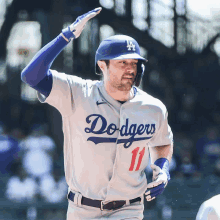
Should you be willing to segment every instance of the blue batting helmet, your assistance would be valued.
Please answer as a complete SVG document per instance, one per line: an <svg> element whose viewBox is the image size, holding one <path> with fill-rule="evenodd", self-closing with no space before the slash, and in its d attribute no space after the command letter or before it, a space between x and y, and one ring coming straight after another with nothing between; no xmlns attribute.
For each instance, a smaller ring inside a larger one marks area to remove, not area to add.
<svg viewBox="0 0 220 220"><path fill-rule="evenodd" d="M135 82L136 87L137 85L138 87L143 76L145 68L144 64L147 60L141 56L140 55L140 49L139 45L136 40L129 36L125 35L115 35L110 37L109 37L102 41L99 46L96 52L95 59L95 68L96 74L100 75L101 71L97 63L100 60L109 60L130 59L137 59L139 60L137 70L137 74Z"/></svg>

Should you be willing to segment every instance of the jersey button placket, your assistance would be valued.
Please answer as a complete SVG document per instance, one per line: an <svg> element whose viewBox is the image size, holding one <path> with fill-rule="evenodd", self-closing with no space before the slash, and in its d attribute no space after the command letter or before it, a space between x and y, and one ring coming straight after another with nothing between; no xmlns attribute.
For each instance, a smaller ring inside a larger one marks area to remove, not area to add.
<svg viewBox="0 0 220 220"><path fill-rule="evenodd" d="M120 111L119 126L119 131L118 136L116 142L116 154L113 167L113 172L112 177L109 183L109 188L113 186L114 180L116 174L115 173L117 169L117 160L119 156L118 153L119 155L119 148L121 147L120 145L122 144L118 144L118 140L121 138L120 131L122 125L124 120L123 120L121 115L121 111ZM121 110L124 109L122 106Z"/></svg>

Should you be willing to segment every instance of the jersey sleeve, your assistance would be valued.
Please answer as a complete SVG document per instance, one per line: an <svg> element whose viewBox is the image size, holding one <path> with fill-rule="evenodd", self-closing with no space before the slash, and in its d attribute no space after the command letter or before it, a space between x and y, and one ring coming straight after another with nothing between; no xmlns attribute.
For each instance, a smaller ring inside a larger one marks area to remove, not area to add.
<svg viewBox="0 0 220 220"><path fill-rule="evenodd" d="M74 100L77 96L77 93L80 97L80 91L82 94L82 89L85 82L86 81L79 77L70 75L63 73L58 72L55 70L50 70L52 74L53 80L52 89L48 97L46 97L42 94L39 92L37 92L38 98L41 103L47 103L52 106L56 108L61 114L64 117L70 116L72 114L74 107Z"/></svg>
<svg viewBox="0 0 220 220"><path fill-rule="evenodd" d="M171 129L168 123L168 113L165 106L162 109L162 114L161 112L159 119L160 117L160 125L158 129L158 130L155 135L151 140L149 144L149 147L151 147L167 145L171 144L173 141L173 134Z"/></svg>

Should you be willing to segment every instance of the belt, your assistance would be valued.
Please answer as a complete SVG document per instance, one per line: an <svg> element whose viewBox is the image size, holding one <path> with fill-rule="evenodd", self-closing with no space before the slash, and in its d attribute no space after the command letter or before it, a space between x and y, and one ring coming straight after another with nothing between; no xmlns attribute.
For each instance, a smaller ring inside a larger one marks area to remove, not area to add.
<svg viewBox="0 0 220 220"><path fill-rule="evenodd" d="M120 208L124 205L127 203L125 202L127 201L123 200L112 201L105 204L104 203L102 200L93 200L82 196L81 204L93 207L95 207L100 208L103 212L104 208L106 210L115 210ZM74 193L70 191L67 197L69 199L74 202L74 198L75 194ZM133 202L141 201L141 197L137 197L137 198L130 200L129 199L130 204L135 203Z"/></svg>

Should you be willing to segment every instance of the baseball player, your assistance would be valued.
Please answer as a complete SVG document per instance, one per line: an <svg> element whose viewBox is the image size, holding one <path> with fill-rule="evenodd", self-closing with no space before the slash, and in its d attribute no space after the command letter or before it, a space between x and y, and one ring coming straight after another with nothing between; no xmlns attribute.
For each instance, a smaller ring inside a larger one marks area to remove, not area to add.
<svg viewBox="0 0 220 220"><path fill-rule="evenodd" d="M41 49L21 73L22 80L38 91L39 102L45 102L58 109L62 116L64 140L64 163L66 180L69 187L68 196L67 220L90 219L143 219L144 197L149 201L161 194L170 178L169 171L169 162L172 156L173 147L172 143L173 135L167 120L167 111L165 105L160 101L138 88L145 69L146 59L140 56L140 49L137 41L127 35L118 35L112 36L102 41L97 50L95 57L96 73L103 75L103 80L99 81L86 80L79 77L58 72L50 68L54 59L70 41L79 37L87 21L100 13L101 8L97 8L77 18L73 24L66 28L53 40ZM153 175L153 181L148 184L144 171L148 163L150 153L152 163Z"/></svg>
<svg viewBox="0 0 220 220"><path fill-rule="evenodd" d="M203 202L200 207L196 217L196 220L220 220L220 194L217 195Z"/></svg>

